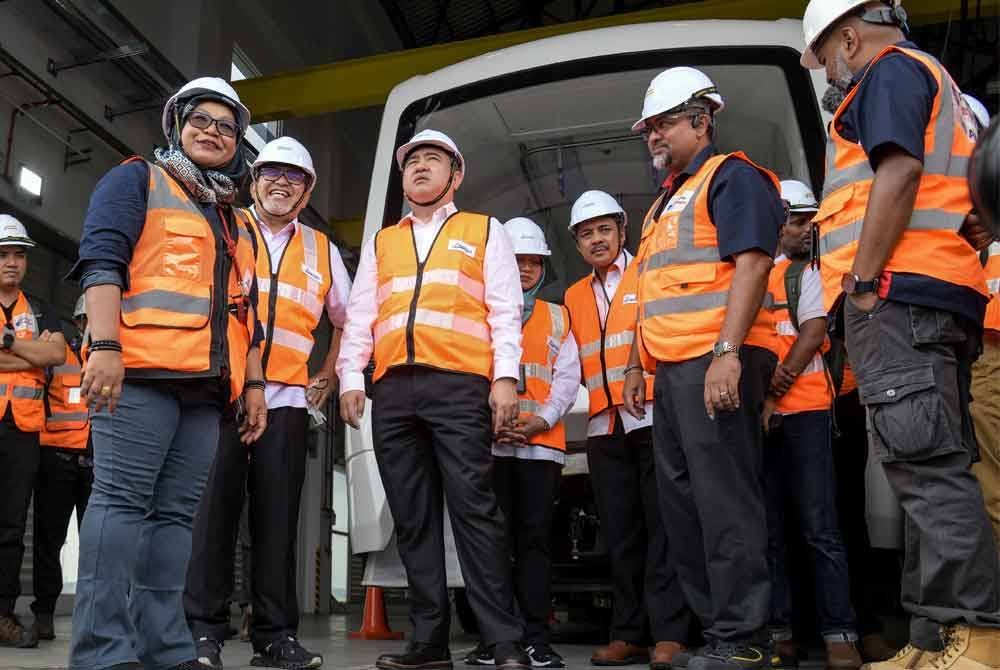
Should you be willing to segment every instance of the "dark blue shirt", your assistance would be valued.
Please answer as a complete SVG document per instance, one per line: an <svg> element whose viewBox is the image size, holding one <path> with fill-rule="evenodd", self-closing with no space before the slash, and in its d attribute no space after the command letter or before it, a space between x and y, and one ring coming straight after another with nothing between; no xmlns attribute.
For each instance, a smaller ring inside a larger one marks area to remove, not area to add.
<svg viewBox="0 0 1000 670"><path fill-rule="evenodd" d="M779 230L784 220L784 209L778 192L773 184L762 172L743 160L727 160L718 169L709 187L709 210L712 223L716 226L720 260L731 261L736 254L752 250L759 250L773 257L778 245ZM697 173L709 158L720 152L712 145L702 150L685 169L676 175L670 183L668 195L664 200L664 205L691 175Z"/></svg>
<svg viewBox="0 0 1000 670"><path fill-rule="evenodd" d="M931 72L920 62L902 53L894 52L865 67L854 76L853 85L859 88L852 101L840 116L837 129L845 139L859 143L868 157L873 170L877 170L878 162L886 150L899 149L923 162L925 135L931 118L933 102L938 93L938 86ZM888 289L883 296L889 299L957 313L977 323L982 323L988 301L973 289L923 275L910 273L893 273ZM901 41L897 46L916 50L918 45L909 41Z"/></svg>
<svg viewBox="0 0 1000 670"><path fill-rule="evenodd" d="M78 280L84 290L94 285L113 283L127 290L129 286L129 268L135 247L145 224L148 192L149 168L144 161L133 161L113 168L99 181L92 194L84 222L78 260L67 279ZM214 230L221 231L222 226L216 205L201 203L200 208ZM255 327L253 346L259 344L265 337L259 320ZM258 303L258 292L256 281L251 286L250 299L255 309Z"/></svg>

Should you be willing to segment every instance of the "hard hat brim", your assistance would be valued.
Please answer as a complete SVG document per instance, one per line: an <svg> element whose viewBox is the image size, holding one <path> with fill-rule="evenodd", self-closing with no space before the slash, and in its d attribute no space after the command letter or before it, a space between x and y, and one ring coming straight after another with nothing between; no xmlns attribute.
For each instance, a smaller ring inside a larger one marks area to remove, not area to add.
<svg viewBox="0 0 1000 670"><path fill-rule="evenodd" d="M824 67L819 61L813 49L813 45L809 45L802 54L800 58L800 65L805 68L810 70L821 69Z"/></svg>
<svg viewBox="0 0 1000 670"><path fill-rule="evenodd" d="M434 139L422 139L415 142L408 142L397 149L395 156L397 165L402 172L403 168L403 163L407 155L413 150L421 146L434 146L439 148L458 159L460 169L464 171L465 167L464 157L457 149L440 140Z"/></svg>
<svg viewBox="0 0 1000 670"><path fill-rule="evenodd" d="M541 251L537 250L533 251L519 251L515 250L514 253L515 256L539 256L548 257L552 255L551 250L547 250Z"/></svg>
<svg viewBox="0 0 1000 670"><path fill-rule="evenodd" d="M20 246L30 248L35 248L37 245L29 238L7 238L9 239L0 240L0 246Z"/></svg>

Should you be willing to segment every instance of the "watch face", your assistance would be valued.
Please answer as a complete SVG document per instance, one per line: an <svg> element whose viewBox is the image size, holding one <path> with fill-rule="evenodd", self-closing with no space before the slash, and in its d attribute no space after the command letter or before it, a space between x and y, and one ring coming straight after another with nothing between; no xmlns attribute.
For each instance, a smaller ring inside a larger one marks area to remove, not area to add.
<svg viewBox="0 0 1000 670"><path fill-rule="evenodd" d="M849 294L853 294L855 291L857 280L852 274L846 273L842 275L841 286L845 293Z"/></svg>

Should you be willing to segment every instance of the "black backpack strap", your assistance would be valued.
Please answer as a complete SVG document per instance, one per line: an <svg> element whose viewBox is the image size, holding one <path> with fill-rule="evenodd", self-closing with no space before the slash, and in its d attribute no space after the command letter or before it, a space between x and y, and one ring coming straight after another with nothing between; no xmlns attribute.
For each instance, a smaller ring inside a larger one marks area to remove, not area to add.
<svg viewBox="0 0 1000 670"><path fill-rule="evenodd" d="M805 269L809 262L798 260L792 262L786 269L784 277L784 284L787 300L787 307L791 321L797 332L799 330L798 309L802 288L802 277Z"/></svg>

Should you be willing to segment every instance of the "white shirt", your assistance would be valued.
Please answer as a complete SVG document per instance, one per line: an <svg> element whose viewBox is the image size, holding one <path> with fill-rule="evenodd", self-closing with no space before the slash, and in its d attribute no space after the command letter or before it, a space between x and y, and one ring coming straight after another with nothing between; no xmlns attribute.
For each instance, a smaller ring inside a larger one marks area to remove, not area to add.
<svg viewBox="0 0 1000 670"><path fill-rule="evenodd" d="M332 325L338 329L342 329L346 320L347 302L351 289L351 280L338 250L331 241L329 250L332 282L325 299L325 311ZM299 386L288 385L277 382L267 381L265 389L265 400L268 408L289 407L307 408L305 389ZM269 226L258 220L258 228L270 254L271 271L276 272L285 249L300 225L296 219L288 224L277 233L272 232ZM268 324L263 324L265 331Z"/></svg>
<svg viewBox="0 0 1000 670"><path fill-rule="evenodd" d="M494 380L502 378L518 379L521 354L521 315L523 303L519 272L511 244L499 221L491 217L488 240L484 252L485 303L488 309L487 320L491 333L491 344L494 358L493 373ZM364 390L364 372L374 348L373 329L378 309L376 294L378 286L378 273L373 236L363 247L360 260L348 306L348 317L344 327L336 368L340 381L340 392ZM432 244L442 226L457 209L452 202L435 211L429 221L423 221L410 214L411 221L419 261L426 259Z"/></svg>
<svg viewBox="0 0 1000 670"><path fill-rule="evenodd" d="M536 414L553 428L575 404L581 377L578 346L571 333L560 347L553 369L553 378L550 388L549 396ZM516 446L494 443L492 449L493 455L497 457L509 457L525 460L544 460L553 461L561 464L565 462L565 453L551 448L536 445Z"/></svg>
<svg viewBox="0 0 1000 670"><path fill-rule="evenodd" d="M603 283L595 271L592 276L591 284L602 325L606 322L610 306L623 277L627 265L632 262L633 256L624 249L608 269ZM645 417L641 420L634 417L621 406L610 407L590 419L588 423L588 437L610 435L614 431L615 413L619 416L626 434L638 429L652 426L653 408L652 398L647 398L645 405Z"/></svg>

